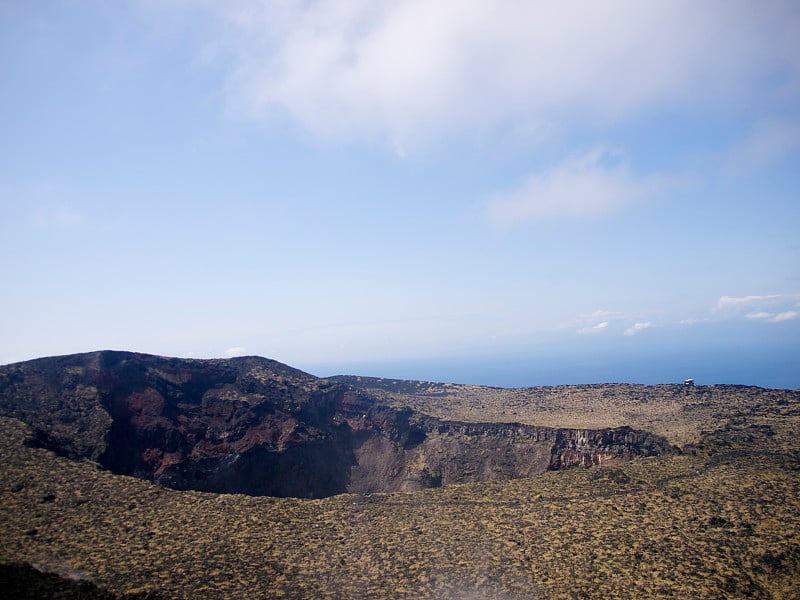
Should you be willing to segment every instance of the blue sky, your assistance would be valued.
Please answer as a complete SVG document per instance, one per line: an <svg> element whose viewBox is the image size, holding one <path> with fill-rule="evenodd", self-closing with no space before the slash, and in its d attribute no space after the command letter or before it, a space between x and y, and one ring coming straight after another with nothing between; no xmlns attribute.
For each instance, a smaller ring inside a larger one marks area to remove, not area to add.
<svg viewBox="0 0 800 600"><path fill-rule="evenodd" d="M462 0L381 2L129 1L55 1L0 4L0 247L3 253L0 304L0 363L108 347L179 356L265 355L320 374L343 372L515 385L596 381L668 381L703 372L707 380L800 388L800 10L796 2L644 2L551 3Z"/></svg>

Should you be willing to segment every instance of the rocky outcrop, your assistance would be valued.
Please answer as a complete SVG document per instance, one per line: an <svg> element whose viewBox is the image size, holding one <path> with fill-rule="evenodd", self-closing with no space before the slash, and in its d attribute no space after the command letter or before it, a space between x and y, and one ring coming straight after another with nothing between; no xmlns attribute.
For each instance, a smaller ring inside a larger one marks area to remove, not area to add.
<svg viewBox="0 0 800 600"><path fill-rule="evenodd" d="M605 430L570 430L506 423L474 423L447 421L402 408L389 408L352 383L318 378L268 359L251 357L222 360L187 360L108 351L38 360L0 367L0 413L27 422L35 432L32 443L72 458L94 460L114 472L149 479L171 488L277 496L322 497L340 493L413 490L456 483L525 477L547 470L597 465L634 456L662 454L673 450L663 438L625 427Z"/></svg>
<svg viewBox="0 0 800 600"><path fill-rule="evenodd" d="M630 426L610 429L593 430L558 429L554 442L549 469L560 470L578 467L598 466L608 462L631 458L635 456L655 456L671 452L670 448L663 438L646 432L633 430Z"/></svg>

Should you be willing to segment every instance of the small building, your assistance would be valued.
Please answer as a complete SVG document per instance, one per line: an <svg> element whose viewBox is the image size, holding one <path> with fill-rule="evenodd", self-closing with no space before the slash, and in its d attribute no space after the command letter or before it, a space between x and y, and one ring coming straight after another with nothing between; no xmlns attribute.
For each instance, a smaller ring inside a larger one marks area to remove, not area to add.
<svg viewBox="0 0 800 600"><path fill-rule="evenodd" d="M694 379L685 379L683 383L684 383L685 386L689 387L694 386Z"/></svg>

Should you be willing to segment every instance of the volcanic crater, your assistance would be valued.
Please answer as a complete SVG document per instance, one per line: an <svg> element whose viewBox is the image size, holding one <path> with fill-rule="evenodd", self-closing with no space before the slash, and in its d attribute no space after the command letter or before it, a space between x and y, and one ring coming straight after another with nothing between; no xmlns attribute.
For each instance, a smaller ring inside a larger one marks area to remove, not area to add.
<svg viewBox="0 0 800 600"><path fill-rule="evenodd" d="M618 462L637 456L654 456L680 452L665 437L626 426L591 429L542 426L512 422L470 422L444 419L407 407L393 406L357 377L320 378L263 357L246 357L223 360L176 359L128 352L102 351L93 353L40 359L0 368L0 413L26 422L34 432L29 444L48 449L68 458L93 460L114 473L144 478L174 489L282 497L319 498L345 493L412 491L458 483L516 479L544 472Z"/></svg>

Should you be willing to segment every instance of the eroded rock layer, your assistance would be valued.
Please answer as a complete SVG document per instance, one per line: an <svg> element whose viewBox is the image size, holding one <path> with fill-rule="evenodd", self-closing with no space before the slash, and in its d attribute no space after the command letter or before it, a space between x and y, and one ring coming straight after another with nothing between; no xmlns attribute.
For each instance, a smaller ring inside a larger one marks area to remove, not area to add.
<svg viewBox="0 0 800 600"><path fill-rule="evenodd" d="M24 420L35 430L34 443L71 458L95 460L113 472L149 479L171 488L277 496L324 497L340 493L413 490L456 483L527 477L545 470L597 465L641 455L658 455L674 451L664 438L626 427L596 430L562 429L510 423L471 423L444 420L381 402L364 389L339 379L321 379L271 360L255 357L220 360L189 360L106 351L42 359L0 367L0 414Z"/></svg>

